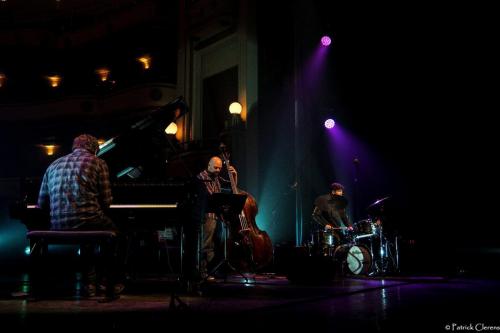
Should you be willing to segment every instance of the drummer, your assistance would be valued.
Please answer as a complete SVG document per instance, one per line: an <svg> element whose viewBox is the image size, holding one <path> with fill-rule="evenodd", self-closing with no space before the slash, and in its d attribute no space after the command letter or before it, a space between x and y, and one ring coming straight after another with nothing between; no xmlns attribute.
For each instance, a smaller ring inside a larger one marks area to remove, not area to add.
<svg viewBox="0 0 500 333"><path fill-rule="evenodd" d="M330 185L331 192L320 196L315 199L312 217L315 224L313 230L323 229L325 232L334 234L336 244L341 244L347 242L345 235L341 230L347 230L352 231L353 229L352 225L347 215L346 210L348 202L344 195L344 186L339 183L335 182ZM319 241L324 243L324 239Z"/></svg>

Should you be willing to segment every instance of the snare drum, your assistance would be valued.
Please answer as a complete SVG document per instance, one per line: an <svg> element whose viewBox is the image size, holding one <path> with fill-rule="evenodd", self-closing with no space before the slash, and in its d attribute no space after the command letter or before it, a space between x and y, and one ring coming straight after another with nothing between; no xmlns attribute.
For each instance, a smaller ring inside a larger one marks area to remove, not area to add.
<svg viewBox="0 0 500 333"><path fill-rule="evenodd" d="M314 231L313 238L313 245L315 249L316 254L319 254L327 256L332 256L334 248L338 245L339 241L338 242L338 237L332 229L326 229L322 230Z"/></svg>

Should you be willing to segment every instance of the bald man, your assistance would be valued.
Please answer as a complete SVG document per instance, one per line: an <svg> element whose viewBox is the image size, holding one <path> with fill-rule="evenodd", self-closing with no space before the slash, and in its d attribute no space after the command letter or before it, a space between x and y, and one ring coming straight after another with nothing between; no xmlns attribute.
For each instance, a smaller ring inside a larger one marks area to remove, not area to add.
<svg viewBox="0 0 500 333"><path fill-rule="evenodd" d="M217 216L213 213L205 213L202 217L203 230L202 253L200 268L201 277L204 278L213 279L213 277L208 277L208 267L215 255L215 247L217 223ZM221 193L221 182L224 187L230 187L230 181L220 177L220 175L223 165L222 159L214 155L209 161L207 168L198 174L197 177L202 183L202 187L205 197L214 193ZM237 171L230 165L228 169L232 174L236 185L237 183ZM221 241L220 237L218 237L217 241Z"/></svg>

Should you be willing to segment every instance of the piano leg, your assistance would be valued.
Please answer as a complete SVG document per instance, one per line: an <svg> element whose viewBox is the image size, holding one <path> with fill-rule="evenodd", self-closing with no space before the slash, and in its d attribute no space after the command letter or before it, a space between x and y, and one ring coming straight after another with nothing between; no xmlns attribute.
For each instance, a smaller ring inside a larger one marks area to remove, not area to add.
<svg viewBox="0 0 500 333"><path fill-rule="evenodd" d="M187 223L183 225L183 241L181 242L182 264L182 279L186 282L194 283L196 284L200 282L199 261L200 224L195 221L191 220Z"/></svg>

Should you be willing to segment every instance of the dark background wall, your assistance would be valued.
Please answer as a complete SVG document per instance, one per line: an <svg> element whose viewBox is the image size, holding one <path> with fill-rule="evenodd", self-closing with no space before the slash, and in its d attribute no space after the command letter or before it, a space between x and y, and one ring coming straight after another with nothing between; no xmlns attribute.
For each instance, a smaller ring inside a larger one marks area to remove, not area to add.
<svg viewBox="0 0 500 333"><path fill-rule="evenodd" d="M352 157L360 157L357 207L357 217L362 218L368 205L377 199L392 196L391 221L402 235L407 256L416 269L447 272L497 270L488 263L498 257L499 241L497 235L500 230L490 190L498 180L495 170L496 164L490 156L495 146L489 106L491 88L487 82L488 72L491 68L490 21L482 10L462 7L406 6L397 8L378 4L351 7L324 1L306 2L296 1L293 8L258 9L259 35L259 110L261 117L261 136L262 178L274 173L270 182L279 189L274 196L268 195L271 207L278 206L279 226L272 232L276 241L293 238L295 194L289 187L295 183L293 168L296 149L294 142L294 101L298 99L305 114L302 119L301 135L307 143L302 153L305 179L309 179L309 193L302 193L304 223L310 213L311 201L306 200L328 191L328 184L339 177L339 160L333 159L328 149L329 137L323 127L325 116L331 114L362 148L365 156L343 156L350 161L340 163L352 167L347 173L347 194L353 203ZM319 41L321 34L332 35L334 41L322 67L320 82L312 93L299 95L294 91L297 68L303 68ZM301 28L299 34L292 34L298 24Z"/></svg>
<svg viewBox="0 0 500 333"><path fill-rule="evenodd" d="M275 243L296 242L296 218L299 214L304 224L303 241L307 236L307 225L314 197L327 192L329 183L342 177L351 203L351 216L355 219L364 217L368 205L381 197L392 196L392 223L402 236L407 268L438 272L456 272L463 268L473 271L499 271L488 263L498 260L500 225L497 220L495 189L498 182L496 157L496 124L492 119L497 109L491 103L494 87L490 83L496 72L492 22L487 9L453 6L398 6L375 4L360 6L349 6L329 1L297 1L285 5L257 2L257 34L259 65L258 99L259 131L259 163L260 193L256 193L263 222ZM60 129L60 135L68 143L76 127L78 132L95 129L112 133L116 124L107 119L105 125L95 118L76 123L71 121L55 123L27 122L20 118L14 125L1 124L2 156L1 177L40 176L49 161L32 142L30 137L43 136L43 127ZM128 49L128 42L136 41L140 52L149 45L163 59L154 78L172 83L175 79L175 48L167 46L175 42L175 21L168 19L173 12L167 9L160 16L144 41L138 31L130 34L125 30L118 34L112 52L102 44L92 44L82 52L67 52L73 59L66 64L77 72L83 69L77 65L101 48L110 58L127 53L132 58L136 53ZM302 74L323 34L331 34L333 42L324 58L313 88ZM329 114L334 117L355 149L346 149L343 156L331 147L331 135L324 130L323 121ZM35 100L39 98L33 91L19 89L11 95L8 90L0 90L0 95L8 105L29 96ZM0 58L5 63L28 58L26 51L13 47ZM18 189L10 182L3 182L1 199L5 204ZM77 90L100 97L113 92L93 86L88 90ZM354 157L359 157L358 186L353 183ZM7 212L3 204L1 230L13 230L6 226ZM295 127L295 101L300 112L298 131ZM39 61L50 58L50 52L41 52ZM303 210L297 211L297 187ZM149 79L136 74L139 83ZM33 55L41 50L37 47L29 50ZM116 68L132 68L124 62ZM15 82L7 89L13 89L21 84ZM22 72L29 73L29 65ZM49 96L45 101L59 96Z"/></svg>

